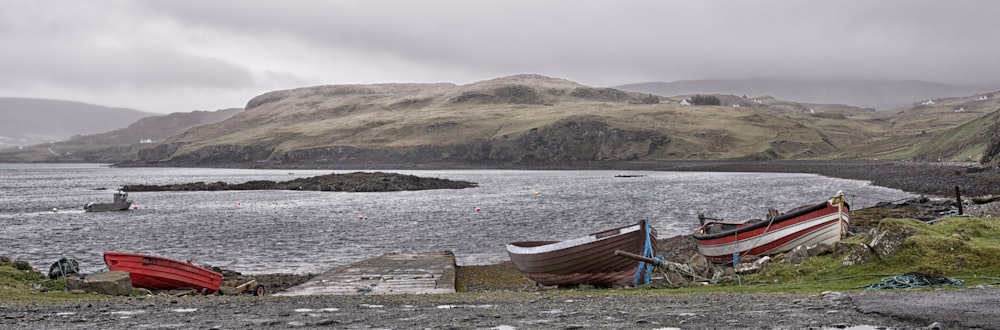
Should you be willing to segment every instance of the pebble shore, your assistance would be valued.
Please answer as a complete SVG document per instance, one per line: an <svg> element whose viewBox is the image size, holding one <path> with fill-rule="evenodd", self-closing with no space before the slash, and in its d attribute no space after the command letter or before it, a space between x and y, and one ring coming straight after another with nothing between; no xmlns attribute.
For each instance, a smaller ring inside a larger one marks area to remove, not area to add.
<svg viewBox="0 0 1000 330"><path fill-rule="evenodd" d="M672 294L668 291L648 292L632 290L613 292L606 290L561 292L456 294L396 296L313 296L293 297L209 296L122 298L110 301L0 307L0 326L16 329L124 329L151 328L224 329L342 328L357 329L750 329L926 329L936 324L940 329L974 328L993 329L1000 327L996 298L1000 290L991 288L911 292L827 292L820 294Z"/></svg>

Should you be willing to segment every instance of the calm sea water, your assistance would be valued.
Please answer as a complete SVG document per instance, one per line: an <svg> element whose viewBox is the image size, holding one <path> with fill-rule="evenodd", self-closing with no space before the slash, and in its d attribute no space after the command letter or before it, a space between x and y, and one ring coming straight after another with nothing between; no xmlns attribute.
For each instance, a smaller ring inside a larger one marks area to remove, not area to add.
<svg viewBox="0 0 1000 330"><path fill-rule="evenodd" d="M28 262L43 271L62 256L76 259L85 273L103 270L102 252L111 250L144 253L217 266L249 274L280 273L316 273L388 252L454 251L460 265L493 263L507 260L504 243L521 240L568 239L646 219L665 237L688 234L697 226L697 213L734 220L765 216L768 206L783 210L824 200L841 189L855 209L915 196L899 190L873 186L864 181L837 179L808 174L611 171L413 170L383 171L476 182L478 188L375 193L284 191L161 192L130 192L137 208L124 212L84 213L81 206L89 202L110 202L115 189L126 184L165 184L203 181L237 183L253 180L287 181L295 178L355 171L207 169L197 168L119 168L96 164L0 164L0 254Z"/></svg>

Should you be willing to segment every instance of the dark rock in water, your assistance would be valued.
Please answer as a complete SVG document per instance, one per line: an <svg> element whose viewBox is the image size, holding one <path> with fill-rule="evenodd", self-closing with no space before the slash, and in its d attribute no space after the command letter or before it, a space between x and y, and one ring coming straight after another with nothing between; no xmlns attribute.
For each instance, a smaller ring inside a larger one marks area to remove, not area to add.
<svg viewBox="0 0 1000 330"><path fill-rule="evenodd" d="M444 189L458 189L476 187L476 183L454 180L434 178L423 178L412 175L378 172L370 173L357 172L345 174L333 174L304 178L281 182L258 180L237 184L232 184L221 182L210 183L200 182L181 184L157 185L126 185L121 189L129 192L152 191L210 191L233 190L298 190L321 191L356 192L375 192Z"/></svg>

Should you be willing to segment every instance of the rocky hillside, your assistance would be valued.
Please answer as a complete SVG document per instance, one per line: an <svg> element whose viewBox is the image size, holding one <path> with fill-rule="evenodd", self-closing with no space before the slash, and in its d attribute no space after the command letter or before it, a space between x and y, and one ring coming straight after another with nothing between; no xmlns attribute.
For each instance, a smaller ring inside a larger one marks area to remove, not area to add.
<svg viewBox="0 0 1000 330"><path fill-rule="evenodd" d="M829 159L884 158L907 159L903 152L939 133L988 114L984 108L996 100L985 101L962 111L953 111L950 101L938 106L918 106L894 112L880 112L849 106L795 103L766 96L754 97L715 95L719 105L684 105L692 96L665 97L582 85L566 80L536 75L516 75L464 85L421 84L330 85L269 92L249 100L245 110L224 121L187 130L154 147L139 151L134 165L274 167L390 167L424 165L485 166L631 160L726 159Z"/></svg>
<svg viewBox="0 0 1000 330"><path fill-rule="evenodd" d="M672 102L662 103L655 96L585 86L566 80L534 75L519 75L459 86L448 84L399 84L322 86L266 93L248 101L246 111L218 124L196 128L169 139L157 147L139 152L139 162L147 164L178 164L204 166L350 166L441 163L466 164L678 158L791 157L812 153L827 153L837 149L836 143L829 142L816 130L793 120L752 110L734 111L728 107L687 107ZM756 143L761 139L773 139L780 130L780 141L772 145Z"/></svg>
<svg viewBox="0 0 1000 330"><path fill-rule="evenodd" d="M61 162L119 162L135 160L139 149L153 146L172 136L179 134L193 127L220 122L243 110L241 109L226 109L215 111L197 111L186 113L173 113L165 115L142 118L124 128L98 134L77 136L65 141L46 143L0 151L0 161Z"/></svg>

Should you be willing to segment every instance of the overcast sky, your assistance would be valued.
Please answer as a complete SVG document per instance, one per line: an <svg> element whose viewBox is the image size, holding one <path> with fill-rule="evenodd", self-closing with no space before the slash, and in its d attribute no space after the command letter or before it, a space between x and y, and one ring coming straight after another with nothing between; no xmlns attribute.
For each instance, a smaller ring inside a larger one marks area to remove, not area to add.
<svg viewBox="0 0 1000 330"><path fill-rule="evenodd" d="M642 82L722 78L855 78L929 81L958 84L1000 86L1000 1L829 0L825 1L703 1L550 1L538 0L410 1L236 0L226 1L0 0L0 96L61 99L163 113L243 107L250 98L271 90L330 84L401 82L465 84L520 73L536 73L600 87Z"/></svg>

